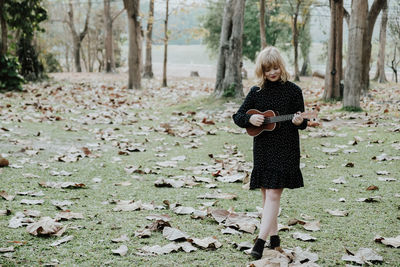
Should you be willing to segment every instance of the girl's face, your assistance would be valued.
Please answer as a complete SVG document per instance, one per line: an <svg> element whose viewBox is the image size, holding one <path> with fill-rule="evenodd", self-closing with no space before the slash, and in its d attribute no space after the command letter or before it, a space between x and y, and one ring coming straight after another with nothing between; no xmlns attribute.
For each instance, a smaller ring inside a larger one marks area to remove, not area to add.
<svg viewBox="0 0 400 267"><path fill-rule="evenodd" d="M268 81L274 82L279 80L281 75L281 71L279 67L277 66L272 66L269 68L265 69L264 74L264 78L270 80Z"/></svg>

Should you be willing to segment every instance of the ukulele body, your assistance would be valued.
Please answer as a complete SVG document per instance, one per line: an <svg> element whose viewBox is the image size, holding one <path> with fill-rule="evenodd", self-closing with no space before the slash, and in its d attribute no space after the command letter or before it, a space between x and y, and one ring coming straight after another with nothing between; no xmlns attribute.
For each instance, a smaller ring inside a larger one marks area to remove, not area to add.
<svg viewBox="0 0 400 267"><path fill-rule="evenodd" d="M264 131L272 131L279 127L279 123L267 123L260 126L253 126L253 125L245 129L250 136L257 136L263 132ZM251 109L246 112L246 113L251 115L256 114L263 115L265 118L278 116L279 114L280 113L269 110L262 112L256 109Z"/></svg>

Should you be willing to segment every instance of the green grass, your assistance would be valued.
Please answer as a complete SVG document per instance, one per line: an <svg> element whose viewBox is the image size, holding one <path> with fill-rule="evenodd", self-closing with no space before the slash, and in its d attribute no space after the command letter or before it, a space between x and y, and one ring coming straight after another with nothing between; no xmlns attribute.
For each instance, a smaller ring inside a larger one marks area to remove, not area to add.
<svg viewBox="0 0 400 267"><path fill-rule="evenodd" d="M206 200L197 199L198 195L217 190L206 188L202 185L192 188L155 188L154 183L158 178L179 175L190 176L194 173L183 169L203 163L213 165L214 161L208 154L219 155L227 154L223 144L236 145L248 163L252 160L252 139L244 134L232 134L219 129L225 126L237 129L229 118L223 119L219 117L226 107L224 100L216 100L211 97L189 97L182 94L177 102L156 91L152 97L149 91L121 91L130 97L143 97L141 101L152 101L148 108L127 106L122 109L127 114L154 115L152 121L138 115L138 123L102 123L82 124L86 115L95 112L83 108L82 104L67 101L72 91L65 91L58 101L64 103L55 112L62 117L61 121L28 122L27 117L51 115L37 109L28 110L25 102L35 102L33 95L26 93L7 98L2 97L0 103L2 113L0 126L9 129L9 132L0 131L0 153L5 154L12 164L23 165L22 169L0 168L1 188L13 196L19 191L43 191L45 203L40 206L26 206L19 203L22 198L35 199L27 196L18 196L12 201L0 200L0 209L10 209L14 213L10 216L0 216L0 248L13 245L12 241L25 241L24 245L15 245L15 251L10 258L0 254L0 263L4 266L32 266L49 263L54 259L59 260L61 266L96 266L100 265L129 266L243 266L251 260L249 256L233 248L231 242L252 241L256 234L244 233L240 236L224 235L219 232L222 228L211 218L196 220L186 215L176 215L171 210L120 212L112 211L114 204L106 204L112 200L139 200L160 205L166 200L197 208ZM385 153L389 156L399 155L399 151L391 145L399 141L399 132L393 132L393 124L399 124L396 114L390 113L378 119L379 126L363 124L339 125L325 130L335 132L335 137L321 138L308 136L319 129L309 129L301 132L301 146L305 188L284 191L281 204L282 212L278 221L283 224L304 214L321 221L321 231L309 233L318 240L311 243L293 239L290 234L296 231L305 232L298 224L289 232L280 232L283 248L302 247L318 254L320 266L345 266L341 260L346 248L354 252L363 247L372 248L385 258L382 266L399 266L400 257L397 249L374 243L374 236L394 237L399 235L400 199L394 195L399 193L399 160L377 162L371 158ZM154 213L169 214L172 218L171 225L196 238L216 236L223 246L215 251L201 250L191 253L179 252L160 256L146 257L135 255L144 246L164 245L170 243L158 232L154 232L150 238L142 239L134 237L134 232L152 223L144 218ZM25 228L11 229L7 227L9 219L17 212L28 208L40 210L43 216L54 217L58 211L50 200L70 200L74 202L70 209L84 214L85 219L65 222L70 227L64 235L74 235L74 240L54 248L49 246L57 237L36 237L27 233ZM185 115L187 122L197 127L196 122L205 130L217 130L216 135L181 138L161 132L150 132L148 136L135 135L140 126L158 127L161 123L174 122L184 123L183 117L171 113L189 111L207 114L207 118L215 121L217 125L204 125L196 115ZM237 200L219 200L215 207L225 209L232 207L237 211L256 211L256 206L261 206L261 195L259 191L245 191L240 183L229 184L217 182L219 191L238 194ZM99 142L101 150L92 152L102 154L97 158L86 158L74 163L65 163L52 160L55 156L73 146L78 148ZM85 189L56 189L39 187L38 181L73 181L87 184ZM128 156L118 155L117 143L126 139L134 143L145 143L146 152L132 153ZM125 243L129 249L128 254L123 257L112 255L111 249L117 249L120 244L111 243L111 239L123 234L128 235L131 240ZM135 180L123 170L130 165L154 169L159 174L139 175L143 181ZM156 162L165 160L184 154L187 160L178 163L178 167L155 169ZM38 88L43 96L38 98L42 104L57 107L56 98L47 97L48 88ZM389 177L397 178L396 182L378 182L376 171L385 170L391 173ZM348 145L335 155L328 155L320 150L327 146L332 148L336 145ZM357 202L357 198L381 195L383 201L376 203ZM348 210L349 217L335 217L328 214L325 209ZM69 177L57 177L49 175L51 170L64 170L74 173ZM103 140L96 133L100 130L113 132L113 140ZM196 138L201 143L197 149L188 149L183 146ZM30 147L39 151L38 155L29 156L20 150ZM154 157L159 146L171 149L162 152L166 157ZM348 183L336 185L331 181L342 175ZM74 92L86 100L92 89ZM354 136L359 136L364 140L353 146L348 143L354 140ZM97 112L113 110L103 105L97 105ZM24 173L34 173L41 178L23 178ZM369 185L378 185L379 191L365 191ZM114 186L121 181L131 181L131 186ZM77 128L77 132L65 131L65 124ZM357 149L358 153L344 154L345 149ZM113 163L113 157L121 157L121 162ZM342 166L350 162L355 163L353 168ZM103 179L99 184L91 180L96 177ZM49 169L44 169L39 163L49 164ZM106 98L112 92L101 91ZM10 113L4 106L11 103ZM337 188L339 192L334 192L328 188ZM338 202L339 198L345 198L346 202ZM325 169L314 168L324 164ZM353 174L362 174L357 179Z"/></svg>

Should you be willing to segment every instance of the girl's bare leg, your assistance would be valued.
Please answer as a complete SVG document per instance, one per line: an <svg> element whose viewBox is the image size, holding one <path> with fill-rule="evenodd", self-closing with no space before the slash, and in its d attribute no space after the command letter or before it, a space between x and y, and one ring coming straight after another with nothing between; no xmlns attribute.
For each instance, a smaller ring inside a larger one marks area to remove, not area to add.
<svg viewBox="0 0 400 267"><path fill-rule="evenodd" d="M266 199L266 190L263 188L261 188L262 198L262 208L264 208Z"/></svg>
<svg viewBox="0 0 400 267"><path fill-rule="evenodd" d="M266 240L268 236L277 235L278 229L277 221L277 217L279 212L280 202L281 195L284 189L268 189L262 188L263 194L263 202L264 202L261 222L259 235L258 237L263 240ZM264 199L265 195L265 201Z"/></svg>

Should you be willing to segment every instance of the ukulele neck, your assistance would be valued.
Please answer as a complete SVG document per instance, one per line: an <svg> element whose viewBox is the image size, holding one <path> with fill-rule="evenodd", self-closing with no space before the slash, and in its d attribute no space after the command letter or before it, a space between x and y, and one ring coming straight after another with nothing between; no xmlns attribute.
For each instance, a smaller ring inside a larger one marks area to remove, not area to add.
<svg viewBox="0 0 400 267"><path fill-rule="evenodd" d="M294 114L288 114L286 115L282 115L270 117L265 117L264 120L263 124L275 123L285 121L292 120L294 116Z"/></svg>

